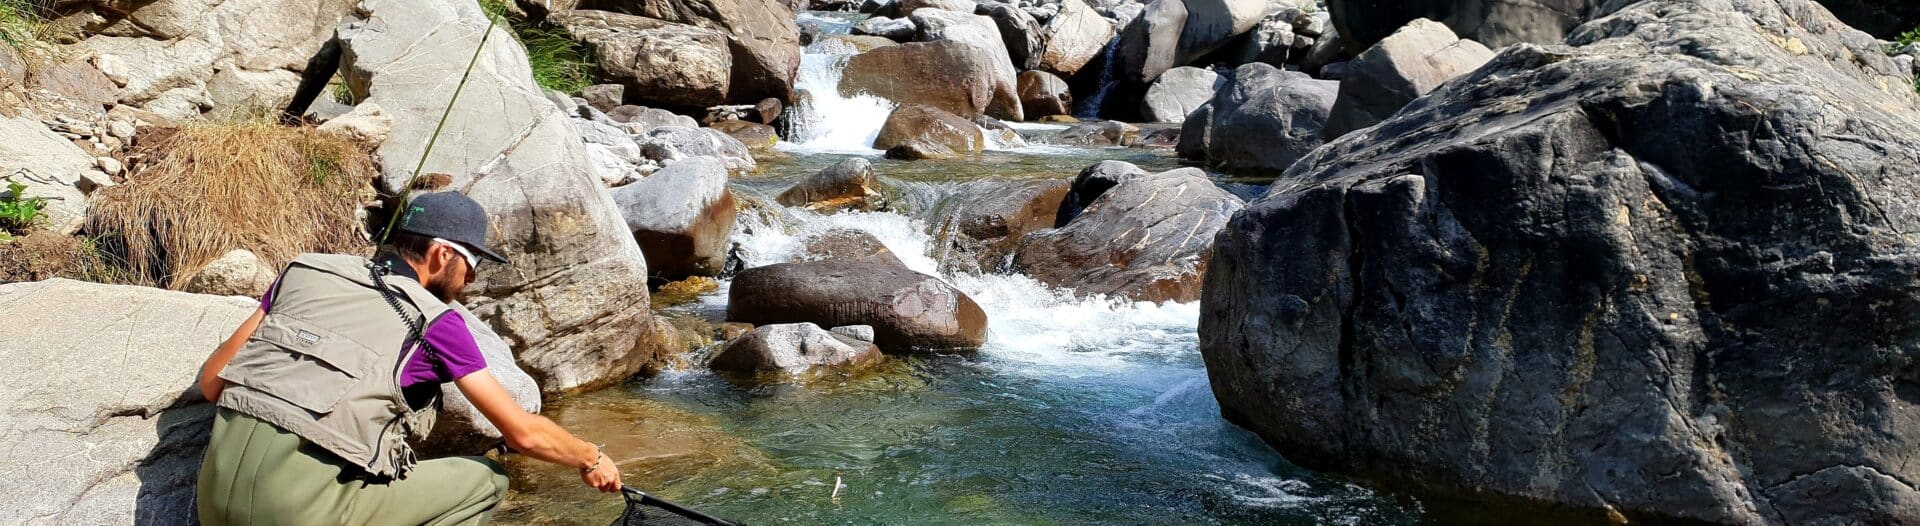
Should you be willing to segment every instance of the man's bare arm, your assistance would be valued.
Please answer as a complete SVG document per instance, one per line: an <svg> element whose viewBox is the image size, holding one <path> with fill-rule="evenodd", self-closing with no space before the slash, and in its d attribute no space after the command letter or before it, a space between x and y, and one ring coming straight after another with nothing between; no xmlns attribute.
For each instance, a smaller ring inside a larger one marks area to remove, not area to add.
<svg viewBox="0 0 1920 526"><path fill-rule="evenodd" d="M204 363L199 373L197 382L199 390L208 401L216 402L225 385L219 374L251 336L267 313L263 310L257 310L239 326L231 336L214 351Z"/></svg>

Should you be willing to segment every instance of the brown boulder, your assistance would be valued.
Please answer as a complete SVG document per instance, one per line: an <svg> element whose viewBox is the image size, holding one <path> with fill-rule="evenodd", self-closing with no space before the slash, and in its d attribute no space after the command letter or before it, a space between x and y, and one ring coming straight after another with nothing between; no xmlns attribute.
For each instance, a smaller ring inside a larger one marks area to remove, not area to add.
<svg viewBox="0 0 1920 526"><path fill-rule="evenodd" d="M1068 84L1058 76L1044 71L1034 70L1024 72L1019 75L1019 92L1026 118L1035 119L1049 116L1070 114L1073 100Z"/></svg>
<svg viewBox="0 0 1920 526"><path fill-rule="evenodd" d="M799 31L788 6L775 0L586 0L579 2L579 8L619 12L715 30L727 35L733 63L730 78L729 103L751 104L769 96L787 101L792 95L793 83L800 61Z"/></svg>
<svg viewBox="0 0 1920 526"><path fill-rule="evenodd" d="M944 159L978 154L983 150L984 138L980 128L968 119L926 105L903 105L892 113L884 124L873 145L875 149L885 150L888 158L912 160L931 159Z"/></svg>
<svg viewBox="0 0 1920 526"><path fill-rule="evenodd" d="M776 200L783 206L802 207L818 211L857 210L870 211L883 207L886 201L878 178L874 173L871 162L862 157L852 157L839 162L801 181L780 194Z"/></svg>
<svg viewBox="0 0 1920 526"><path fill-rule="evenodd" d="M748 269L736 275L729 294L727 320L757 324L812 322L824 326L869 325L874 328L876 344L887 353L975 349L986 341L987 314L972 299L940 279L887 262L864 259L785 263Z"/></svg>
<svg viewBox="0 0 1920 526"><path fill-rule="evenodd" d="M917 42L877 48L849 58L838 90L845 96L867 93L903 104L925 104L968 118L984 115L1001 99L1010 100L1018 107L1017 80L1011 75L1003 79L995 55L979 46L957 40L942 40L930 42Z"/></svg>
<svg viewBox="0 0 1920 526"><path fill-rule="evenodd" d="M777 130L769 125L756 122L739 120L727 120L714 123L708 127L726 134L741 142L754 154L767 154L773 151L779 140Z"/></svg>
<svg viewBox="0 0 1920 526"><path fill-rule="evenodd" d="M948 240L937 248L944 253L936 254L944 272L990 273L1005 270L1009 258L1027 233L1053 227L1059 210L1068 194L1070 183L1064 180L1028 180L1024 181L982 181L967 183L937 205L934 214L934 223L940 238Z"/></svg>
<svg viewBox="0 0 1920 526"><path fill-rule="evenodd" d="M730 234L736 217L735 200L727 186L728 172L722 161L709 157L692 157L675 162L659 172L636 182L613 189L613 198L645 257L650 277L677 280L696 275L711 276L719 273L726 261Z"/></svg>

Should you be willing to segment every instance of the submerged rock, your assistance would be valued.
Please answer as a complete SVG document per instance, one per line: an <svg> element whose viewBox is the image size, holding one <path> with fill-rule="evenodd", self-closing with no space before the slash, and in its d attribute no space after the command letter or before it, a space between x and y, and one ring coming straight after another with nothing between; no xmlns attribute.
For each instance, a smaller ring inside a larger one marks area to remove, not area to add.
<svg viewBox="0 0 1920 526"><path fill-rule="evenodd" d="M1121 176L1119 183L1103 193L1063 227L1035 232L1024 236L1014 257L1013 267L1041 282L1073 290L1077 295L1099 295L1142 301L1198 301L1213 235L1244 202L1217 187L1194 167L1150 175ZM1089 182L1094 177L1084 177L1075 182Z"/></svg>
<svg viewBox="0 0 1920 526"><path fill-rule="evenodd" d="M874 173L871 162L861 157L852 157L839 162L801 181L780 194L776 199L781 205L827 211L848 210L872 211L883 207L886 201L879 178Z"/></svg>
<svg viewBox="0 0 1920 526"><path fill-rule="evenodd" d="M821 368L857 366L879 360L883 355L874 343L824 329L814 323L790 323L759 326L740 337L729 342L715 356L708 366L715 370L739 373L759 373L776 372L790 374L798 374Z"/></svg>
<svg viewBox="0 0 1920 526"><path fill-rule="evenodd" d="M1571 31L1567 47L1509 46L1482 68L1413 102L1391 119L1316 150L1230 223L1217 240L1200 317L1200 347L1224 414L1309 467L1404 480L1473 495L1517 498L1615 514L1629 521L1740 524L1900 524L1920 520L1920 365L1912 346L1920 324L1920 178L1920 97L1878 44L1805 0L1697 1L1642 1Z"/></svg>
<svg viewBox="0 0 1920 526"><path fill-rule="evenodd" d="M1480 43L1458 38L1445 25L1419 18L1350 61L1346 80L1340 84L1338 99L1331 111L1324 135L1330 139L1373 125L1391 116L1401 108L1447 81L1470 72L1489 61L1494 54Z"/></svg>
<svg viewBox="0 0 1920 526"><path fill-rule="evenodd" d="M909 104L901 106L890 114L875 140L873 148L886 151L887 158L912 160L953 158L978 154L984 149L984 137L980 128L971 121L931 106Z"/></svg>
<svg viewBox="0 0 1920 526"><path fill-rule="evenodd" d="M691 276L714 276L721 271L726 261L730 235L736 215L734 198L727 186L728 174L723 162L707 157L694 157L679 161L655 174L612 191L629 229L645 255L652 276L674 281Z"/></svg>
<svg viewBox="0 0 1920 526"><path fill-rule="evenodd" d="M811 322L822 326L871 325L875 332L875 343L886 353L902 353L977 349L986 340L987 315L971 298L938 278L915 272L900 265L871 259L783 263L744 270L736 276L729 292L727 320L758 324Z"/></svg>

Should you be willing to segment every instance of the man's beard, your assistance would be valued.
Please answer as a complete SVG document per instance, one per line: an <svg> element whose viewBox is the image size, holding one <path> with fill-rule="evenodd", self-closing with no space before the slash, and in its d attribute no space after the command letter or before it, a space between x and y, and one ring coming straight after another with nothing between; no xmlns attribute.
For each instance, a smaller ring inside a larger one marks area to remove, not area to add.
<svg viewBox="0 0 1920 526"><path fill-rule="evenodd" d="M423 287L433 294L444 303L451 303L455 301L456 292L461 284L454 281L454 277L447 273L443 273L423 283Z"/></svg>

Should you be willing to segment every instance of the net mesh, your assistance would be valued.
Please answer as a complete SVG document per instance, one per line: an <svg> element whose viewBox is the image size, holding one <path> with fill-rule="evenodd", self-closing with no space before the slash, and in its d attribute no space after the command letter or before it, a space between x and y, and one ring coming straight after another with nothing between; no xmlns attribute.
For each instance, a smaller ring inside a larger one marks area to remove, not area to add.
<svg viewBox="0 0 1920 526"><path fill-rule="evenodd" d="M650 504L629 494L626 500L626 508L620 517L613 522L611 526L709 526L715 524L724 524L701 520L681 514L675 511Z"/></svg>

